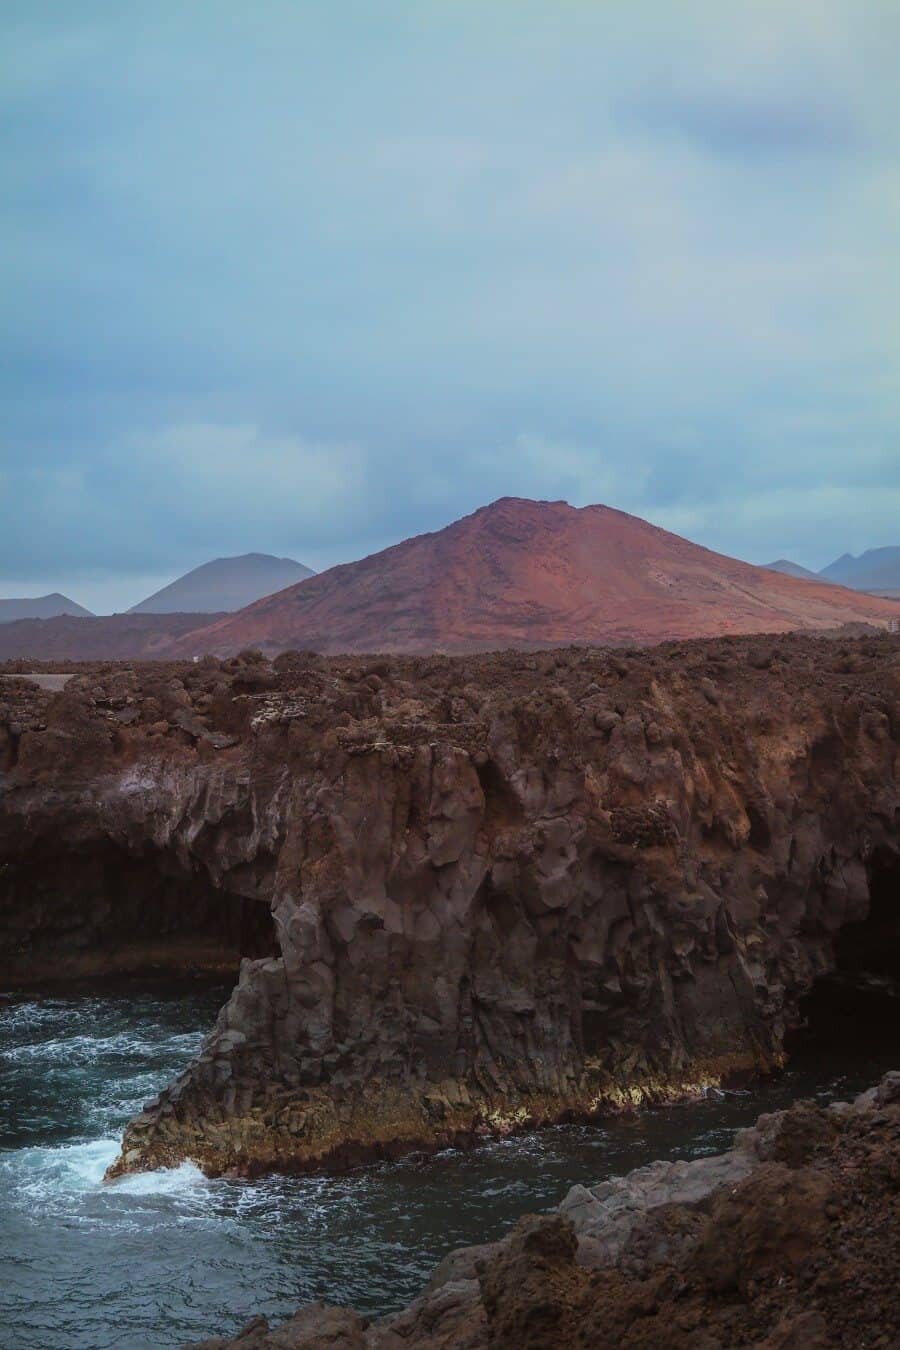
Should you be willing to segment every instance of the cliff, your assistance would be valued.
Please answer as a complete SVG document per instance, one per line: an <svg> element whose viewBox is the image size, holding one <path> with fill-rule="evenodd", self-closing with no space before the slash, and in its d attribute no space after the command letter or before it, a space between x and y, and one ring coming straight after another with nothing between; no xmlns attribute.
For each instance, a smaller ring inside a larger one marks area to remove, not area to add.
<svg viewBox="0 0 900 1350"><path fill-rule="evenodd" d="M15 684L0 686L0 912L5 983L149 967L241 969L238 984L198 1060L127 1128L117 1172L195 1159L208 1173L327 1168L645 1101L663 1101L778 1064L802 994L839 959L843 931L868 933L869 950L884 954L896 936L900 640L886 636L841 643L801 637L686 643L637 652L576 651L452 658L329 661L306 657L83 671L58 695Z"/></svg>

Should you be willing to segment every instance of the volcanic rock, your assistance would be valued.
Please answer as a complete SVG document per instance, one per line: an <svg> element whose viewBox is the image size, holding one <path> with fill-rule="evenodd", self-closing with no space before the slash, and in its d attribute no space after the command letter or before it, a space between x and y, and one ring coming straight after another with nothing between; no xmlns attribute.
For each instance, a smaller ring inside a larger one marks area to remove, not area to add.
<svg viewBox="0 0 900 1350"><path fill-rule="evenodd" d="M577 650L451 658L263 662L253 651L229 662L80 670L61 693L0 685L0 974L5 984L127 968L240 969L240 980L196 1062L127 1128L117 1172L195 1160L209 1173L333 1168L644 1102L663 1102L778 1065L801 998L834 964L841 931L866 919L868 947L887 953L896 939L900 641L887 635L842 643L795 637L688 643L625 654ZM600 710L615 709L618 721L596 725ZM141 716L123 725L118 712L134 706Z"/></svg>
<svg viewBox="0 0 900 1350"><path fill-rule="evenodd" d="M509 1237L486 1248L464 1250L444 1260L423 1295L399 1313L370 1323L347 1310L313 1303L274 1331L259 1317L236 1337L204 1341L194 1350L289 1350L328 1345L367 1350L548 1350L552 1347L582 1347L586 1350L728 1350L741 1346L765 1350L894 1347L900 1334L900 1207L900 1073L855 1100L826 1109L804 1102L739 1133L731 1152L691 1162L657 1163L592 1187L576 1186L554 1214L524 1217ZM799 1162L776 1161L780 1139L809 1134Z"/></svg>

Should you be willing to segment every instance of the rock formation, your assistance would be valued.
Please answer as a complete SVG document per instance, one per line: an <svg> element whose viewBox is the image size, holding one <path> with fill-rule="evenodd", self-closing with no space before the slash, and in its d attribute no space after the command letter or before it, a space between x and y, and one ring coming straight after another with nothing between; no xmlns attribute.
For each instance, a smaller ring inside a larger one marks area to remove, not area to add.
<svg viewBox="0 0 900 1350"><path fill-rule="evenodd" d="M725 1350L743 1346L764 1350L826 1350L830 1347L895 1347L900 1329L900 1207L900 1073L893 1073L855 1101L825 1109L808 1102L760 1119L754 1128L739 1132L732 1152L695 1161L654 1164L590 1187L576 1185L553 1215L527 1218L502 1242L453 1252L437 1267L425 1292L402 1312L370 1323L344 1308L310 1304L273 1332L264 1317L253 1320L237 1337L205 1341L194 1350L310 1350L327 1345L346 1350L548 1350L552 1347L590 1347L594 1350Z"/></svg>
<svg viewBox="0 0 900 1350"><path fill-rule="evenodd" d="M243 954L239 983L197 1061L128 1127L117 1172L195 1159L209 1172L328 1168L644 1101L661 1101L777 1065L800 998L834 963L842 929L866 919L870 944L881 951L896 935L900 640L887 636L840 642L798 637L690 643L623 653L575 650L466 658L334 660L288 653L271 666L252 652L226 662L82 670L56 695L8 680L0 688L0 978L7 983L144 968L233 968Z"/></svg>
<svg viewBox="0 0 900 1350"><path fill-rule="evenodd" d="M418 536L362 560L332 569L188 635L174 648L184 657L209 652L226 655L250 645L272 653L294 646L324 652L472 652L509 646L524 649L588 643L626 644L752 632L827 628L861 620L884 626L898 606L826 583L803 581L715 553L630 515L599 505L576 509L565 503L503 498L435 533Z"/></svg>

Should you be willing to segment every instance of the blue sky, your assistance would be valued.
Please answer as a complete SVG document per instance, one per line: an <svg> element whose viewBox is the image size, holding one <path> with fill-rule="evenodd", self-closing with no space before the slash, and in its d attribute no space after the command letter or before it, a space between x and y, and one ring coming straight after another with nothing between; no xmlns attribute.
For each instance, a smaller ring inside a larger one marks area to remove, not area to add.
<svg viewBox="0 0 900 1350"><path fill-rule="evenodd" d="M900 542L900 167L900 6L891 0L758 0L742 6L667 0L414 0L199 0L145 4L6 0L0 11L2 244L0 484L5 506L0 543L0 595L60 589L96 609L123 608L207 557L253 550L292 555L317 568L358 557L508 494L609 503L752 562L783 555L819 567L844 551Z"/></svg>

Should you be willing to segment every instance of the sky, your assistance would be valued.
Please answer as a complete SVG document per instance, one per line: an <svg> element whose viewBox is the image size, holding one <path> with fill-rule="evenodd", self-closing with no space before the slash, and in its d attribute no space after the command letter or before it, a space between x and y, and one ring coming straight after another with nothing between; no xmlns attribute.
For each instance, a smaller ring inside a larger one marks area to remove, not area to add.
<svg viewBox="0 0 900 1350"><path fill-rule="evenodd" d="M256 550L295 557L318 570L445 524L502 495L607 503L750 562L786 557L817 569L841 553L900 542L900 7L895 0L655 0L158 0L142 5L112 0L5 0L0 9L0 268L0 490L0 596L60 591L102 613L124 608L207 558Z"/></svg>

